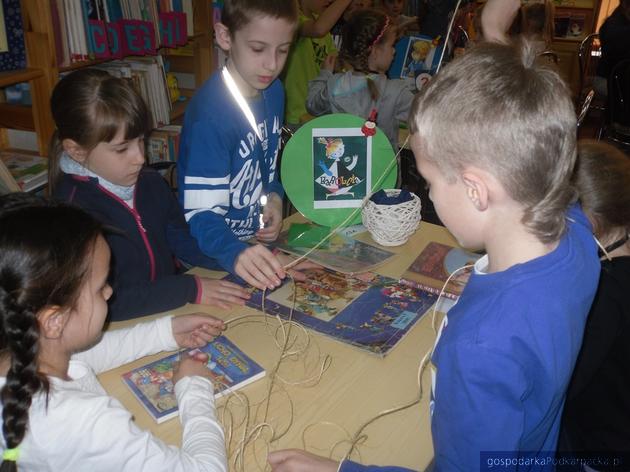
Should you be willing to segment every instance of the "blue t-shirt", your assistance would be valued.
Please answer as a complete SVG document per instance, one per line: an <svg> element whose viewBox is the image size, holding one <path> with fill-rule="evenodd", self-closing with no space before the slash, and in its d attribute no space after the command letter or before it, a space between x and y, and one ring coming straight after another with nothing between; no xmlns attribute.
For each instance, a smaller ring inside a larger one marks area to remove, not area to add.
<svg viewBox="0 0 630 472"><path fill-rule="evenodd" d="M449 312L432 358L434 381L431 398L432 432L435 454L433 472L487 470L481 462L481 452L490 452L486 459L500 457L491 451L506 451L509 459L520 457L519 451L525 452L532 463L517 470L553 470L552 461L556 447L565 392L580 348L585 323L596 289L600 272L596 249L589 222L578 206L573 206L568 213L569 223L567 232L555 250L544 256L496 273L472 275L458 302ZM391 472L405 470L392 467L368 467L345 461L340 472L376 471ZM504 467L500 470L514 470L518 467Z"/></svg>
<svg viewBox="0 0 630 472"><path fill-rule="evenodd" d="M261 142L225 85L220 71L216 71L194 96L187 108L181 137L179 158L177 163L179 198L192 233L205 254L218 260L222 267L229 271L233 271L235 260L239 253L247 247L245 240L253 236L259 227L260 195L274 192L282 196L283 192L277 176L278 155L284 110L284 90L279 80L274 81L259 97L249 100L249 105L256 119L257 126L263 138Z"/></svg>

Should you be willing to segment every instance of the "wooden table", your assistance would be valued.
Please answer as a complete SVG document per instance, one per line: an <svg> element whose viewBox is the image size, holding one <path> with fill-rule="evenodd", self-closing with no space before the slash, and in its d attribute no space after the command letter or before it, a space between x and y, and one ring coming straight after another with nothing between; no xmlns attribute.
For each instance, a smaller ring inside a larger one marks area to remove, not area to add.
<svg viewBox="0 0 630 472"><path fill-rule="evenodd" d="M230 466L231 470L263 471L267 449L304 448L303 437L309 451L339 459L347 452L348 444L339 442L349 439L361 425L382 411L410 402L418 396L417 373L421 358L433 345L434 337L430 314L421 319L402 341L383 359L310 331L311 345L303 356L304 360L283 360L278 373L287 380L303 380L315 374L318 357L329 354L332 362L317 384L310 386L287 386L271 395L266 419L278 433L286 431L281 438L268 446L269 429L263 429L261 438L248 446L244 455L244 467ZM383 417L370 425L365 431L367 438L359 447L360 456L355 454L352 458L366 464L405 466L417 470L427 466L433 456L428 403L430 376L426 371L422 381L425 394L420 403L404 411ZM139 426L150 430L167 443L180 446L181 428L177 419L157 425L123 384L120 377L122 373L165 354L159 354L101 374L99 378L108 393L117 398L132 412ZM271 329L266 329L263 323L251 322L230 327L225 334L245 352L271 372L278 360L280 351L275 344ZM431 240L456 246L456 242L444 228L424 222L406 245L390 249L398 254L391 262L380 267L377 273L398 278ZM249 308L237 308L227 311L209 307L188 305L174 311L175 315L199 311L209 312L225 320L247 313L260 315L255 320L262 320L261 313ZM253 405L265 401L269 387L268 376L240 390ZM229 409L235 416L242 416L244 411L237 397L229 401ZM111 323L110 329L128 326L132 321ZM251 421L254 426L263 417L264 403L258 410L258 418ZM374 244L368 233L356 237ZM228 450L236 450L237 437ZM217 406L225 405L225 399L220 399ZM278 326L273 319L268 326ZM256 406L250 410L254 415Z"/></svg>

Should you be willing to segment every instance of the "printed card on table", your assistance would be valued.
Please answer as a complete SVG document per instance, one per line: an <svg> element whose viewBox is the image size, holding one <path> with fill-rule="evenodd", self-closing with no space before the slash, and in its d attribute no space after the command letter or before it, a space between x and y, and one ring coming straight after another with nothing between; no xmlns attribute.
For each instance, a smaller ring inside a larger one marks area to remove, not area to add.
<svg viewBox="0 0 630 472"><path fill-rule="evenodd" d="M362 133L360 128L313 128L312 134L313 198L314 209L337 208L358 208L371 188L372 150L372 137L367 137Z"/></svg>

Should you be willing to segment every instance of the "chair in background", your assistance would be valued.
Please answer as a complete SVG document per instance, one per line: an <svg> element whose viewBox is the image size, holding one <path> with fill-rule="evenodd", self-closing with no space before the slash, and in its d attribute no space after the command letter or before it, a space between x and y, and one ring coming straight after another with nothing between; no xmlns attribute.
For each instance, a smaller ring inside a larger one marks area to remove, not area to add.
<svg viewBox="0 0 630 472"><path fill-rule="evenodd" d="M536 55L540 58L545 58L549 60L555 64L556 65L558 65L559 59L557 53L551 50L546 50L541 52Z"/></svg>
<svg viewBox="0 0 630 472"><path fill-rule="evenodd" d="M630 147L630 59L626 59L616 64L613 68L608 81L608 98L605 131L605 137L616 142Z"/></svg>
<svg viewBox="0 0 630 472"><path fill-rule="evenodd" d="M592 33L585 37L580 44L578 51L579 69L579 86L577 100L577 104L582 104L585 98L592 88L593 77L595 76L598 63L601 56L601 46L598 33Z"/></svg>
<svg viewBox="0 0 630 472"><path fill-rule="evenodd" d="M577 118L577 126L578 130L588 114L593 98L595 95L595 91L591 89L587 95L583 103Z"/></svg>

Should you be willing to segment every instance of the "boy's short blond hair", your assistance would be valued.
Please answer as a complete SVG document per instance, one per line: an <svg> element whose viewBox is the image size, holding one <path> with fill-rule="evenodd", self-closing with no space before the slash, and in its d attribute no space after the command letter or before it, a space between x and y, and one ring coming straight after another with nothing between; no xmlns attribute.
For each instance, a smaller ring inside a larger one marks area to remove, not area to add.
<svg viewBox="0 0 630 472"><path fill-rule="evenodd" d="M554 69L536 61L535 51L531 43L524 41L516 45L482 43L448 65L415 97L410 113L409 123L411 132L419 135L423 158L435 163L448 179L456 179L459 172L470 164L492 173L500 182L510 197L524 207L523 224L544 243L557 241L565 231L565 211L577 197L570 180L576 157L576 116L568 88Z"/></svg>
<svg viewBox="0 0 630 472"><path fill-rule="evenodd" d="M225 0L224 7L221 16L221 21L228 29L231 35L246 25L256 16L269 16L273 18L280 18L297 25L299 10L297 0Z"/></svg>

